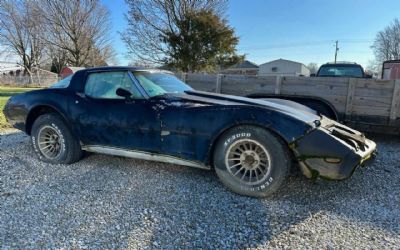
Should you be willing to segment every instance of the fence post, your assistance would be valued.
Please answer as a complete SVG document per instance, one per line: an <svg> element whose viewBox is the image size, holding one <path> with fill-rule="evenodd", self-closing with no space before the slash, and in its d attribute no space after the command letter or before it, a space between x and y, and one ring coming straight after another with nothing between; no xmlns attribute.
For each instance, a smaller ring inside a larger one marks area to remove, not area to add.
<svg viewBox="0 0 400 250"><path fill-rule="evenodd" d="M275 94L279 94L281 93L282 77L279 75L277 75L276 78L275 93Z"/></svg>
<svg viewBox="0 0 400 250"><path fill-rule="evenodd" d="M183 72L181 76L183 82L187 83L187 73L185 73Z"/></svg>
<svg viewBox="0 0 400 250"><path fill-rule="evenodd" d="M216 87L215 92L217 93L221 93L222 85L222 79L223 75L221 74L217 74L216 85Z"/></svg>

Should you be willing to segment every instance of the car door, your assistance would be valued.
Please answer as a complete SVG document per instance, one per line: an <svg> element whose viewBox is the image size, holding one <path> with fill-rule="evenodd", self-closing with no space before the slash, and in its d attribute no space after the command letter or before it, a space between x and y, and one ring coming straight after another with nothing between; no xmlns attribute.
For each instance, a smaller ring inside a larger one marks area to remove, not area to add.
<svg viewBox="0 0 400 250"><path fill-rule="evenodd" d="M86 145L109 146L143 151L158 152L160 147L160 123L156 111L151 106L148 100L142 94L128 71L108 71L106 72L92 72L87 75L83 93L77 93L75 102L72 106L75 121L78 128L81 140ZM127 99L116 94L118 88L129 90L132 94L131 98Z"/></svg>

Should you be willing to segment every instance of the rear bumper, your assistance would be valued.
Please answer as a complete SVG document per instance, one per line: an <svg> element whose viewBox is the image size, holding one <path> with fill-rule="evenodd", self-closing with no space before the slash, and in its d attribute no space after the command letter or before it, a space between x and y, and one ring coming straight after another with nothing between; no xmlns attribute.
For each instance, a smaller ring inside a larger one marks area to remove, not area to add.
<svg viewBox="0 0 400 250"><path fill-rule="evenodd" d="M297 158L303 172L307 177L312 178L320 177L333 180L342 180L351 177L356 168L372 161L376 153L376 144L372 140L366 139L362 133L330 120L326 118L319 127L294 143L292 148Z"/></svg>
<svg viewBox="0 0 400 250"><path fill-rule="evenodd" d="M3 112L7 122L13 127L20 130L25 132L25 121L26 113L21 110L20 108L15 108L13 111L10 104L13 98L12 96L7 102L4 108L4 110L0 111L1 112Z"/></svg>

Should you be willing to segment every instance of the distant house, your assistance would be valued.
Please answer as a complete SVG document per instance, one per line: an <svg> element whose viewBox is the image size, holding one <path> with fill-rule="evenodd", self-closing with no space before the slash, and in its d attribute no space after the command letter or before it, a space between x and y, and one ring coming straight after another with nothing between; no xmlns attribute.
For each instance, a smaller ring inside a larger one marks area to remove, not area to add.
<svg viewBox="0 0 400 250"><path fill-rule="evenodd" d="M256 75L258 74L259 66L254 63L250 62L251 61L244 60L244 61L235 65L231 67L221 71L221 73L226 74L232 74L251 75Z"/></svg>
<svg viewBox="0 0 400 250"><path fill-rule="evenodd" d="M303 64L299 62L292 61L283 59L280 59L272 61L260 65L259 68L259 75L262 76L277 76L275 75L284 76L309 76L310 74L310 70Z"/></svg>
<svg viewBox="0 0 400 250"><path fill-rule="evenodd" d="M32 67L29 71L25 70L23 66L15 63L10 63L0 62L0 82L2 85L17 86L26 86L30 85L35 86L49 86L54 83L58 81L58 74L36 67Z"/></svg>
<svg viewBox="0 0 400 250"><path fill-rule="evenodd" d="M0 75L18 75L23 71L23 67L16 63L6 62L0 62Z"/></svg>
<svg viewBox="0 0 400 250"><path fill-rule="evenodd" d="M19 64L15 63L7 62L0 62L0 76L27 76L27 72L23 69L25 68ZM40 77L56 77L57 79L57 74L54 73L40 68L34 67L32 67L30 72L31 74Z"/></svg>
<svg viewBox="0 0 400 250"><path fill-rule="evenodd" d="M32 74L37 76L47 78L51 78L58 79L58 75L56 73L46 70L34 67L32 70Z"/></svg>
<svg viewBox="0 0 400 250"><path fill-rule="evenodd" d="M74 73L79 70L84 69L84 67L71 67L67 66L65 67L61 70L60 75L61 79L63 79L68 76Z"/></svg>

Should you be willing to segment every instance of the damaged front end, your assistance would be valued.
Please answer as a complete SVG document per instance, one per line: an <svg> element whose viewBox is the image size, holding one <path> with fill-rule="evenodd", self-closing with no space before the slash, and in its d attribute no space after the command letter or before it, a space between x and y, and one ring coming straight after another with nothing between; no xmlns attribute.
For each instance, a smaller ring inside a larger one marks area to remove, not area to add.
<svg viewBox="0 0 400 250"><path fill-rule="evenodd" d="M371 159L375 156L376 150L376 144L372 141L368 139L361 133L348 127L324 117L318 123L318 127L301 138L297 140L290 145L298 161L304 175L309 178L315 178L319 177L332 180L342 180L350 177L358 166L364 165L366 161Z"/></svg>

